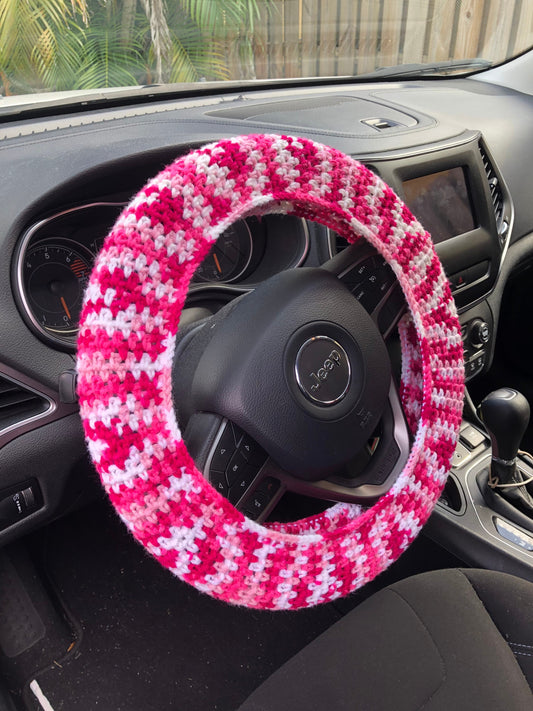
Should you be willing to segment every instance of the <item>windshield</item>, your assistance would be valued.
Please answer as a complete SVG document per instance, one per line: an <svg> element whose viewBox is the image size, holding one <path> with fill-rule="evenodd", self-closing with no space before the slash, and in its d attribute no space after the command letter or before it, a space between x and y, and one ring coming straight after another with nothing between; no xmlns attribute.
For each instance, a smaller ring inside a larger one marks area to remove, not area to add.
<svg viewBox="0 0 533 711"><path fill-rule="evenodd" d="M420 74L459 75L499 63L526 50L533 42L533 2L529 0L323 0L129 0L0 0L0 93L4 96L38 93L175 83L214 81L281 80L289 78L359 76L378 71L378 76L402 75L382 68L399 67L407 77Z"/></svg>

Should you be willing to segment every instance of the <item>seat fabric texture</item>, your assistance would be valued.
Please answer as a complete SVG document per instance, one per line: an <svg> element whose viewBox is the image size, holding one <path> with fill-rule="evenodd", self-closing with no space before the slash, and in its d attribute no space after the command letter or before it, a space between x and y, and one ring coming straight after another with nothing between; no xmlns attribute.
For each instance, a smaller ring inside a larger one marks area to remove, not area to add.
<svg viewBox="0 0 533 711"><path fill-rule="evenodd" d="M451 569L427 573L401 581L381 591L363 603L297 654L260 686L238 711L419 711L523 711L533 709L533 583L495 571Z"/></svg>

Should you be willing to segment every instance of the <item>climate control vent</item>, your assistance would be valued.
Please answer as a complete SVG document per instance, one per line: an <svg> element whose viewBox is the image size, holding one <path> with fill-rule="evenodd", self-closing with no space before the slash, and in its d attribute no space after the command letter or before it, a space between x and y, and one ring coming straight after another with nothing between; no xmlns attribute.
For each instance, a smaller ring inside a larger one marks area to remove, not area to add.
<svg viewBox="0 0 533 711"><path fill-rule="evenodd" d="M495 214L497 227L499 235L504 236L507 230L507 226L504 220L504 199L503 192L499 178L486 151L480 142L479 147L481 156L488 182Z"/></svg>
<svg viewBox="0 0 533 711"><path fill-rule="evenodd" d="M50 406L50 402L39 394L4 376L0 376L0 431L39 415L48 410Z"/></svg>

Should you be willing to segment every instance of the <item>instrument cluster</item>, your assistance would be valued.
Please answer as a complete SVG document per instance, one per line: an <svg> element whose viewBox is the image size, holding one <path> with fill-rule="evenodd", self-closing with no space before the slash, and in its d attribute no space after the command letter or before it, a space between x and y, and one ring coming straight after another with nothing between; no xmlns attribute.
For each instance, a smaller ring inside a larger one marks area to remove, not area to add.
<svg viewBox="0 0 533 711"><path fill-rule="evenodd" d="M54 347L63 350L74 350L84 293L95 259L105 239L125 203L101 202L83 205L59 212L30 226L21 237L15 257L13 273L14 289L19 307L28 326L42 339ZM191 292L229 285L248 289L281 270L300 266L306 258L309 247L309 235L306 222L298 218L282 215L267 215L261 218L252 217L237 221L221 235L194 275Z"/></svg>

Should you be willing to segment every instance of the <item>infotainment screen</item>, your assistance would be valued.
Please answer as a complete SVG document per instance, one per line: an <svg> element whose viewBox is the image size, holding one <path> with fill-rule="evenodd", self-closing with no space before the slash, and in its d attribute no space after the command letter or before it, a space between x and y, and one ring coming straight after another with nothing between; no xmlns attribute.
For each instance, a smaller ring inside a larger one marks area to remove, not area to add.
<svg viewBox="0 0 533 711"><path fill-rule="evenodd" d="M434 243L439 243L474 229L476 225L464 168L456 167L450 169L404 181L402 185L405 196L405 201L413 213L432 237Z"/></svg>

